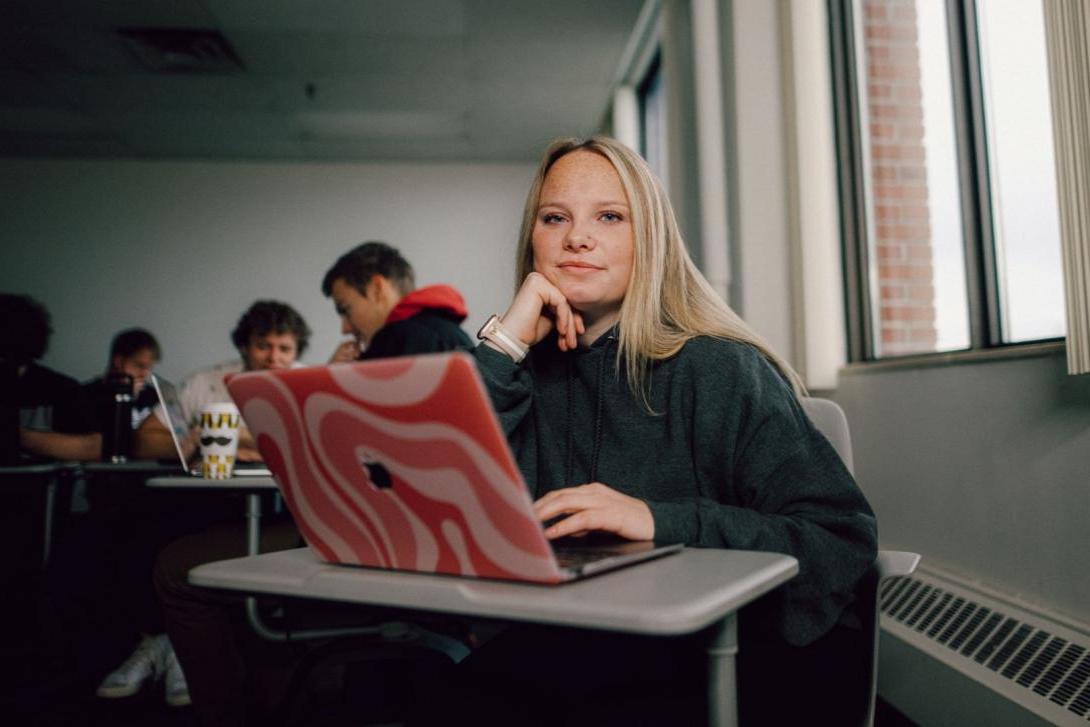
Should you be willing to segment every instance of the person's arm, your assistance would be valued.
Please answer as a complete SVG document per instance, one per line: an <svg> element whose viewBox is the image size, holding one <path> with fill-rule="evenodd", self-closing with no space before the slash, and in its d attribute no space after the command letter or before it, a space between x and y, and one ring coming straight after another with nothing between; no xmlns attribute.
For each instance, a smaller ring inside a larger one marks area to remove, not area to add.
<svg viewBox="0 0 1090 727"><path fill-rule="evenodd" d="M241 462L262 462L263 460L257 447L255 438L246 427L241 427L239 431L239 443L236 455L236 459Z"/></svg>
<svg viewBox="0 0 1090 727"><path fill-rule="evenodd" d="M149 460L162 459L171 459L178 456L170 432L160 419L157 412L147 417L133 433L131 452L133 458ZM183 451L188 447L187 456L191 456L196 447L195 441L191 435L183 443Z"/></svg>
<svg viewBox="0 0 1090 727"><path fill-rule="evenodd" d="M102 438L101 433L71 434L20 428L19 435L21 448L33 454L54 459L88 461L99 460L101 456Z"/></svg>
<svg viewBox="0 0 1090 727"><path fill-rule="evenodd" d="M532 272L524 281L501 321L508 333L530 347L539 343L555 330L560 351L574 350L578 344L578 336L584 329L582 318L568 303L559 290L543 276ZM518 431L526 420L531 404L533 381L527 362L517 363L507 354L487 340L475 348L473 353L505 433L514 449L518 452Z"/></svg>

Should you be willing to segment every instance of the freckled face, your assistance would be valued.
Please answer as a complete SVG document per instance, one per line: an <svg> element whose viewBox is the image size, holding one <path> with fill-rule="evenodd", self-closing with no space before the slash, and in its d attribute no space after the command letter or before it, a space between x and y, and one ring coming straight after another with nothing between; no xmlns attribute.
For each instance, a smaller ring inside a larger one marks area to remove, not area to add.
<svg viewBox="0 0 1090 727"><path fill-rule="evenodd" d="M633 266L634 240L629 207L619 175L605 156L586 150L578 150L562 157L553 164L543 182L532 239L534 268L559 288L571 305L579 311L589 323L615 320L627 291Z"/></svg>

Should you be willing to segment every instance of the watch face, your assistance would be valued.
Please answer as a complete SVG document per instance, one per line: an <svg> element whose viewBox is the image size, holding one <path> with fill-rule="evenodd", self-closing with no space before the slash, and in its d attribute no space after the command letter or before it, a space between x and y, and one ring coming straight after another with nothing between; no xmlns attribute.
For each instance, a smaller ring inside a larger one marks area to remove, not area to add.
<svg viewBox="0 0 1090 727"><path fill-rule="evenodd" d="M484 324L477 333L477 338L483 340L487 337L488 334L492 332L493 325L498 319L498 315L493 314Z"/></svg>

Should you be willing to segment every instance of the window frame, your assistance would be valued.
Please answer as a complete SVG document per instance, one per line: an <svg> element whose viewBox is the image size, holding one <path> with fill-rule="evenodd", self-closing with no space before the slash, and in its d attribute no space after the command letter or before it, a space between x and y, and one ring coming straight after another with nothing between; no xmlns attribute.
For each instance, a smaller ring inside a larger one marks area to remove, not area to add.
<svg viewBox="0 0 1090 727"><path fill-rule="evenodd" d="M868 228L863 144L867 142L860 105L858 53L855 44L855 0L827 0L830 43L838 192L845 287L845 319L847 323L848 359L852 364L884 361L947 360L954 354L992 349L1026 349L1037 344L1052 344L1066 337L1009 342L1002 341L1003 322L989 172L983 79L974 0L945 0L954 124L954 137L957 150L958 189L963 233L970 347L963 349L877 356L875 347L874 304L870 296Z"/></svg>

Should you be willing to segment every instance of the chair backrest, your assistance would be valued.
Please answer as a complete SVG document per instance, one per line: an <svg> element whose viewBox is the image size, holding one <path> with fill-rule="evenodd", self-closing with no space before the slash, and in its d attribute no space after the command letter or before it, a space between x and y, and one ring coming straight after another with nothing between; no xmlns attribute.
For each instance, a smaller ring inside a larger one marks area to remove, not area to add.
<svg viewBox="0 0 1090 727"><path fill-rule="evenodd" d="M842 409L836 402L826 399L810 397L804 397L800 400L802 406L816 428L826 437L836 450L849 471L854 473L854 466L850 432L847 419Z"/></svg>
<svg viewBox="0 0 1090 727"><path fill-rule="evenodd" d="M878 556L860 585L859 592L860 601L858 611L862 619L864 633L871 644L870 680L865 727L872 727L876 701L880 619L878 595L883 579L909 575L914 572L920 559L919 554L900 551L879 551ZM848 470L854 473L853 458L849 427L846 416L840 406L831 400L807 397L801 400L801 404L816 428L829 440L840 456Z"/></svg>

